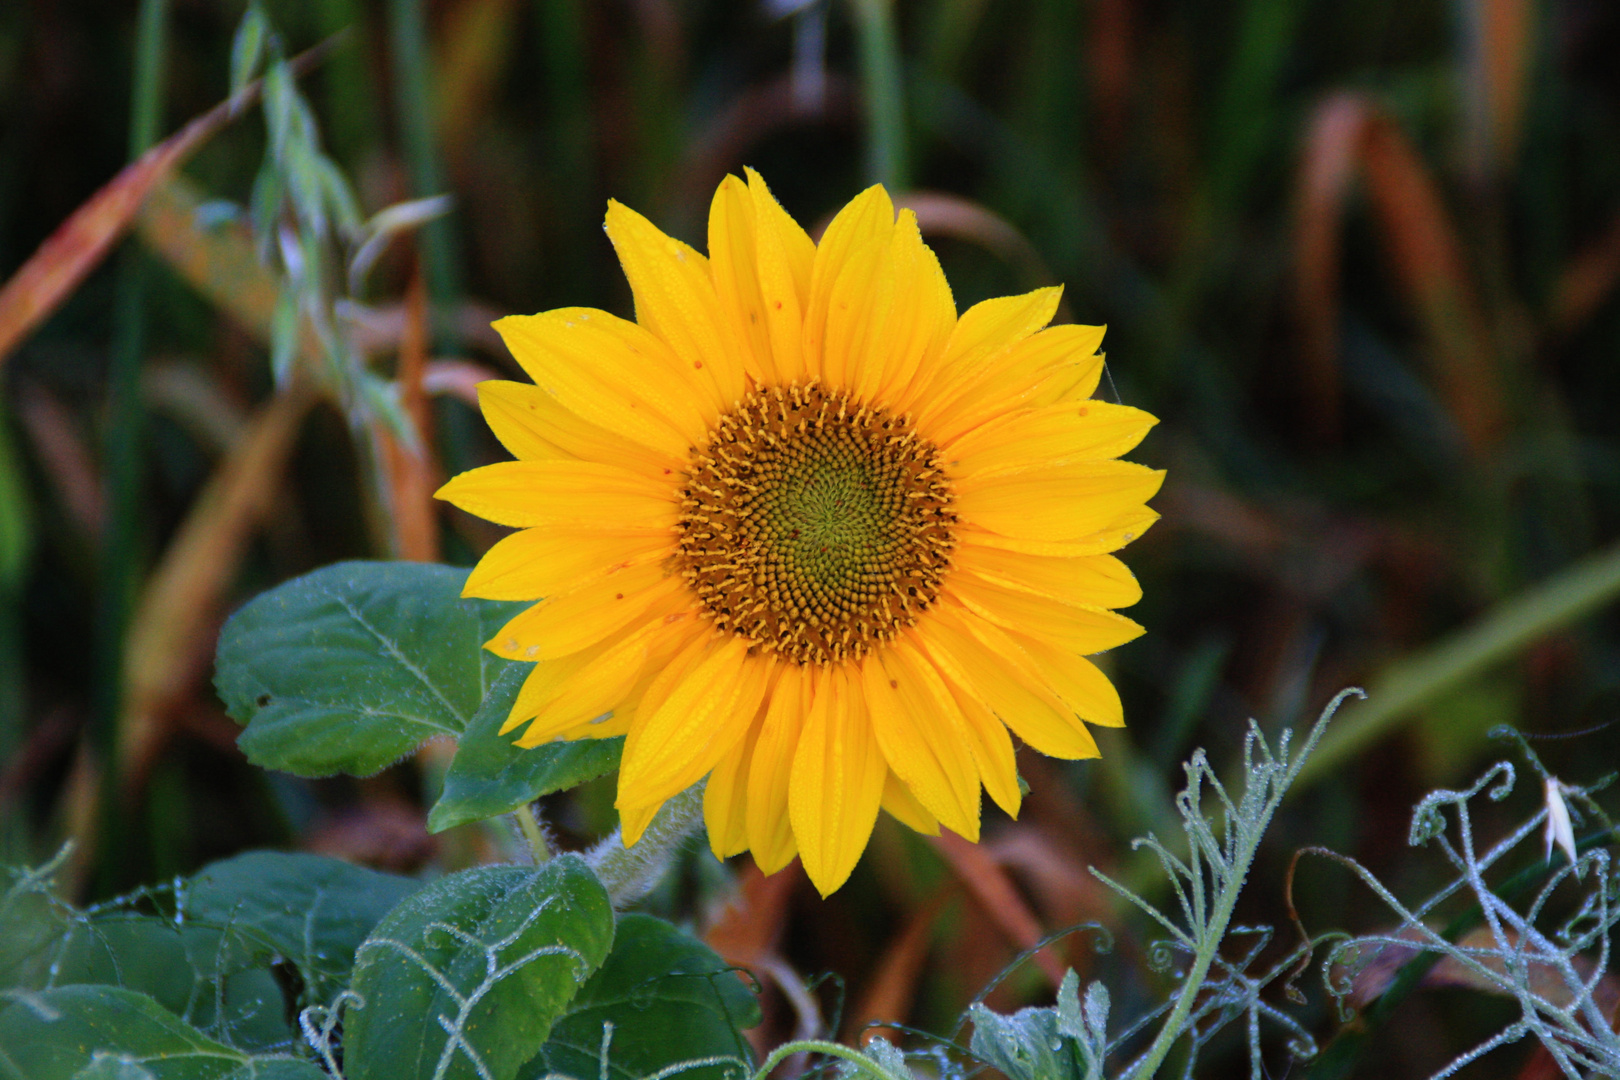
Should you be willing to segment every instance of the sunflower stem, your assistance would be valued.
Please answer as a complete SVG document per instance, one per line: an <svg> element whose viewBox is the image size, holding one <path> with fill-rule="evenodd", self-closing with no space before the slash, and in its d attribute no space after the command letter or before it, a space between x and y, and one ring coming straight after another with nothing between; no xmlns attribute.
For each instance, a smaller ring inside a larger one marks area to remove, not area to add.
<svg viewBox="0 0 1620 1080"><path fill-rule="evenodd" d="M532 803L518 808L513 814L529 846L536 867L542 866L549 861L552 855L543 827L538 819L535 807Z"/></svg>
<svg viewBox="0 0 1620 1080"><path fill-rule="evenodd" d="M649 893L669 868L679 850L702 824L704 783L700 782L665 803L638 841L628 847L623 843L622 830L617 829L587 854L587 862L606 889L615 909L623 908Z"/></svg>

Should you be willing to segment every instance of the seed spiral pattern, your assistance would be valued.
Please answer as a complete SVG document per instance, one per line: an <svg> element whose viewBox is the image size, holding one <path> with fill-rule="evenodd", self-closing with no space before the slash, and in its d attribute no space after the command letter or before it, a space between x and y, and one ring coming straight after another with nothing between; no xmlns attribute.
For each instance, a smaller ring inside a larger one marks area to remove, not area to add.
<svg viewBox="0 0 1620 1080"><path fill-rule="evenodd" d="M913 431L909 420L812 381L756 389L723 414L685 473L675 563L717 628L731 631L802 665L858 659L911 624L934 602L954 549L953 491L938 461L939 448Z"/></svg>

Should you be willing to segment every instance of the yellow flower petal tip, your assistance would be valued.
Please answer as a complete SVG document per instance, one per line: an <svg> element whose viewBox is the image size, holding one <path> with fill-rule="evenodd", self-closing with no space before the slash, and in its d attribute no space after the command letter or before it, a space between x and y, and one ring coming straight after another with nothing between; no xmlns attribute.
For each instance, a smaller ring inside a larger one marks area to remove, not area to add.
<svg viewBox="0 0 1620 1080"><path fill-rule="evenodd" d="M711 208L707 256L667 236L636 211L610 200L604 224L632 286L636 322L580 307L504 319L496 326L535 385L493 382L479 395L492 430L517 460L462 473L437 494L467 511L519 530L487 552L467 583L469 595L534 601L488 644L503 657L536 662L505 731L523 727L520 743L626 734L618 797L626 842L634 843L665 799L706 778L705 815L716 853L749 851L770 872L798 856L823 895L849 879L882 809L917 831L978 837L982 791L1011 813L1020 805L1013 739L1071 760L1098 753L1087 726L1123 723L1118 693L1087 655L1117 646L1142 630L1114 611L1140 598L1134 577L1112 554L1145 531L1163 473L1120 460L1156 422L1145 412L1095 400L1103 327L1051 326L1061 288L984 301L959 315L936 257L880 185L856 195L814 243L752 171L722 183Z"/></svg>

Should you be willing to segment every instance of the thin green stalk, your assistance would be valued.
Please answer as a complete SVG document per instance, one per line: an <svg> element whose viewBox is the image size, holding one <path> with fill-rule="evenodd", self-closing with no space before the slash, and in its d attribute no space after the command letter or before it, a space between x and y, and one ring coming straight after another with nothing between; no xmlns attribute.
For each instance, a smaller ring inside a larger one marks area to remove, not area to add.
<svg viewBox="0 0 1620 1080"><path fill-rule="evenodd" d="M25 713L24 621L21 603L33 541L33 504L13 442L6 403L0 398L0 761L12 761L23 740ZM27 861L27 833L22 816L0 805L0 857L10 861Z"/></svg>
<svg viewBox="0 0 1620 1080"><path fill-rule="evenodd" d="M751 1080L764 1080L786 1059L799 1053L817 1053L840 1058L853 1064L867 1074L880 1080L897 1080L876 1062L859 1051L836 1043L819 1040L798 1040L783 1044L775 1049L759 1067Z"/></svg>
<svg viewBox="0 0 1620 1080"><path fill-rule="evenodd" d="M118 716L122 705L123 646L139 576L138 536L141 469L140 448L144 419L140 398L140 371L145 346L147 285L150 263L132 247L121 256L107 386L107 424L104 449L107 520L101 551L93 737L102 765L100 836L106 850L100 864L104 877L116 875L116 854L125 848L117 839L126 824L114 806L123 777L116 757ZM142 0L139 11L134 65L129 156L133 161L157 141L162 108L167 40L168 0Z"/></svg>
<svg viewBox="0 0 1620 1080"><path fill-rule="evenodd" d="M389 5L396 112L414 197L429 197L449 191L441 164L435 134L437 111L422 0L392 0ZM460 347L456 318L462 285L453 215L445 215L427 223L419 232L419 243L432 316L434 347L441 353L456 353ZM447 471L453 474L474 467L477 442L471 411L446 397L437 403L435 414L439 448Z"/></svg>
<svg viewBox="0 0 1620 1080"><path fill-rule="evenodd" d="M447 189L435 137L436 106L422 0L391 0L390 7L395 102L402 144L414 197L428 197L444 193ZM462 289L450 216L442 216L426 224L420 231L426 281L434 312L434 329L441 348L454 348L455 336L453 311Z"/></svg>
<svg viewBox="0 0 1620 1080"><path fill-rule="evenodd" d="M1361 690L1349 689L1340 692L1321 714L1279 779L1266 781L1270 787L1262 810L1251 825L1237 830L1237 841L1227 880L1230 884L1217 897L1210 919L1205 925L1192 965L1182 980L1181 987L1170 1013L1159 1028L1154 1040L1130 1074L1129 1080L1151 1080L1181 1035L1227 933L1235 907L1259 846L1280 803L1316 752L1328 724L1348 697L1363 696ZM1251 772L1246 783L1255 784L1256 774Z"/></svg>
<svg viewBox="0 0 1620 1080"><path fill-rule="evenodd" d="M867 127L867 161L869 180L883 184L892 191L906 190L910 185L906 142L901 60L895 26L893 0L852 0Z"/></svg>
<svg viewBox="0 0 1620 1080"><path fill-rule="evenodd" d="M128 151L130 160L134 160L156 143L160 129L167 48L167 27L169 0L141 0L137 33L131 123Z"/></svg>
<svg viewBox="0 0 1620 1080"><path fill-rule="evenodd" d="M520 807L513 813L530 848L534 863L538 867L548 862L552 855L551 850L532 804Z"/></svg>
<svg viewBox="0 0 1620 1080"><path fill-rule="evenodd" d="M1504 661L1535 640L1588 615L1620 596L1620 548L1619 544L1578 563L1538 585L1498 605L1481 620L1423 652L1389 667L1370 687L1367 700L1349 710L1303 769L1298 782L1307 785L1332 773L1369 744L1416 715L1419 708Z"/></svg>
<svg viewBox="0 0 1620 1080"><path fill-rule="evenodd" d="M566 263L567 278L587 295L591 293L595 261L582 255L589 250L586 229L596 229L601 208L592 204L595 182L592 127L592 107L586 61L585 21L580 0L538 0L536 11L541 41L540 59L544 70L550 142L549 182L557 197L557 213L553 215L563 236L563 250L578 253Z"/></svg>

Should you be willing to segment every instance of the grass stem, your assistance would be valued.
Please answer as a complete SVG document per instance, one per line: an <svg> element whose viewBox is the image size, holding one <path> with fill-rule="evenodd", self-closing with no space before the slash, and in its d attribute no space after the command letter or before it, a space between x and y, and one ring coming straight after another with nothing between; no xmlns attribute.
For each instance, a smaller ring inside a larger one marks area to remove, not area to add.
<svg viewBox="0 0 1620 1080"><path fill-rule="evenodd" d="M138 584L141 452L144 418L140 397L140 376L146 336L146 306L150 265L142 253L126 248L120 262L107 384L107 423L104 447L107 518L101 546L98 633L92 739L101 763L100 837L105 848L100 865L106 887L121 861L114 854L124 849L116 839L125 826L114 805L123 780L117 757L119 713L122 707L124 642ZM138 15L128 152L132 161L157 142L161 118L167 45L168 0L142 0Z"/></svg>
<svg viewBox="0 0 1620 1080"><path fill-rule="evenodd" d="M895 25L893 0L852 0L867 127L867 163L869 179L885 185L891 192L906 190L910 185L907 156L901 60Z"/></svg>

